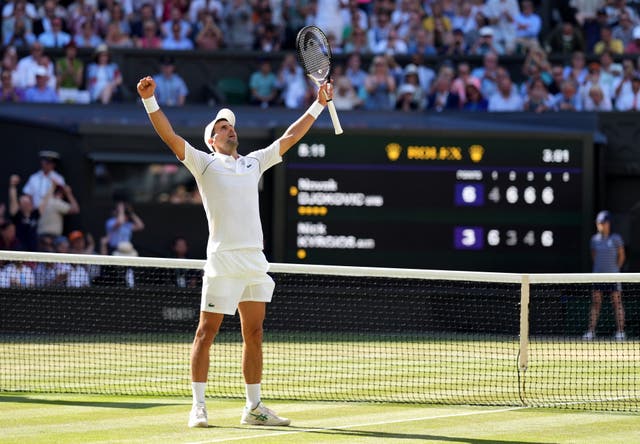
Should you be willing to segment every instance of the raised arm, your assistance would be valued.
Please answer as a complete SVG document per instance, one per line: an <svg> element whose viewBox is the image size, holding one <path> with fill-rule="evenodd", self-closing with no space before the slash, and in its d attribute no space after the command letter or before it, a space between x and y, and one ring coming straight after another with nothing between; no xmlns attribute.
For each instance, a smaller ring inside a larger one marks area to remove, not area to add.
<svg viewBox="0 0 640 444"><path fill-rule="evenodd" d="M327 104L327 99L332 99L333 90L331 82L327 82L320 87L317 94L317 99L302 116L293 123L278 140L280 143L280 156L284 155L289 149L307 133L321 112Z"/></svg>
<svg viewBox="0 0 640 444"><path fill-rule="evenodd" d="M165 115L160 109L154 96L156 85L152 77L148 76L143 78L138 82L137 87L138 93L142 99L143 103L155 130L158 135L180 160L184 160L185 154L185 143L184 139L175 133L169 121Z"/></svg>
<svg viewBox="0 0 640 444"><path fill-rule="evenodd" d="M9 187L9 213L12 217L19 211L19 207L17 187L20 182L20 177L14 174L10 176Z"/></svg>

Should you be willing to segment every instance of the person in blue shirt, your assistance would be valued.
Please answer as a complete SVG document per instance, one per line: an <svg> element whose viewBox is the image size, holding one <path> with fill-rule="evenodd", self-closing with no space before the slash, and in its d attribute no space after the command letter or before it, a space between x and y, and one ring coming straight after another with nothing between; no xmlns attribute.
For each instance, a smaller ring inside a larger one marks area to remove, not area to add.
<svg viewBox="0 0 640 444"><path fill-rule="evenodd" d="M35 74L36 80L36 84L26 89L24 95L25 102L36 103L58 103L59 101L58 95L55 89L51 88L48 84L49 76L47 70L43 66L39 66L36 70Z"/></svg>
<svg viewBox="0 0 640 444"><path fill-rule="evenodd" d="M156 84L156 96L159 104L169 106L181 106L185 104L185 99L188 93L188 89L183 79L179 75L175 73L175 61L173 57L169 56L165 56L161 61L161 72L154 77Z"/></svg>
<svg viewBox="0 0 640 444"><path fill-rule="evenodd" d="M593 235L590 242L594 273L619 273L621 268L625 261L624 243L620 235L611 232L611 214L607 211L600 211L596 218L597 233ZM613 339L620 341L625 340L624 326L625 316L622 300L620 283L594 284L590 313L588 329L583 336L583 340L593 340L596 335L596 329L602 303L602 295L606 292L610 293L617 329Z"/></svg>

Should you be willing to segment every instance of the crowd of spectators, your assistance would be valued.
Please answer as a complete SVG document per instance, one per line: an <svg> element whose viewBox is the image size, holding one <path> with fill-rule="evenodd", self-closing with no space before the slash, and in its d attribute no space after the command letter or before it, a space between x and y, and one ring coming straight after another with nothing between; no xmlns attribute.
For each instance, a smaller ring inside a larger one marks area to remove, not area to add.
<svg viewBox="0 0 640 444"><path fill-rule="evenodd" d="M272 58L261 60L258 69L245 80L248 89L247 102L261 107L276 106L303 108L314 97L312 84L305 77L291 51L298 28L315 23L327 33L334 52L346 56L345 66L336 66L332 75L338 91L336 103L340 109L395 109L409 111L454 109L473 111L640 110L638 59L640 52L640 0L568 0L553 2L505 0L76 0L10 1L2 7L2 101L104 103L121 99L122 72L109 56L112 48L155 48L174 52L184 50L255 50L263 53L283 51L285 55L277 68ZM170 55L161 62L159 100L162 104L181 106L189 92ZM510 72L499 63L501 55L521 56L524 60L521 73ZM51 48L66 48L64 57L53 61L46 53ZM92 60L79 60L76 48L93 48ZM465 56L482 56L483 66L470 66L463 60ZM426 66L423 58L437 56L437 65ZM372 60L367 67L358 66L358 56ZM17 49L28 49L30 54L18 60ZM562 62L551 63L548 56L562 56ZM401 67L395 59L412 60ZM562 78L553 74L561 71Z"/></svg>

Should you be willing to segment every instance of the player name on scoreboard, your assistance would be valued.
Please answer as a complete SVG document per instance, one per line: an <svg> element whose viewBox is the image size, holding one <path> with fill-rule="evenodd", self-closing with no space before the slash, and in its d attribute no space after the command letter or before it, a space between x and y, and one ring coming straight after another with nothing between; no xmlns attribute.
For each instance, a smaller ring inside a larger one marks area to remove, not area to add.
<svg viewBox="0 0 640 444"><path fill-rule="evenodd" d="M546 269L545 255L550 253L566 261L580 263L586 236L582 227L588 214L585 189L591 188L592 178L585 171L586 142L580 138L510 135L487 136L479 135L398 136L346 133L339 138L315 136L312 143L299 143L292 160L287 159L285 184L288 188L286 227L286 253L284 259L330 264L482 269L486 265L506 264L506 271L532 271ZM487 257L473 256L473 252L488 253Z"/></svg>

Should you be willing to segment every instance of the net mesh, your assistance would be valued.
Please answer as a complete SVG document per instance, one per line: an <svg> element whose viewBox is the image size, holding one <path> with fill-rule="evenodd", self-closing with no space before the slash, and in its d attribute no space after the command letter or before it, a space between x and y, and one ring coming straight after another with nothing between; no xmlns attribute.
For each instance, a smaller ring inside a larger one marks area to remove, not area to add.
<svg viewBox="0 0 640 444"><path fill-rule="evenodd" d="M519 275L305 266L274 264L271 272L277 287L265 321L263 393L265 397L298 400L372 401L488 405L565 406L569 408L640 411L640 349L638 345L640 276L624 275L623 299L627 317L627 341L612 341L615 322L606 295L595 341L581 340L589 314L592 284L572 281L572 275L561 276L563 283L534 282L530 288L527 341L522 341L521 304L522 289ZM6 253L0 252L0 353L2 360L0 391L190 396L189 355L199 309L202 262L161 259ZM226 316L212 351L207 396L242 398L244 383L240 369L242 344L238 316ZM523 343L529 358L522 367Z"/></svg>

